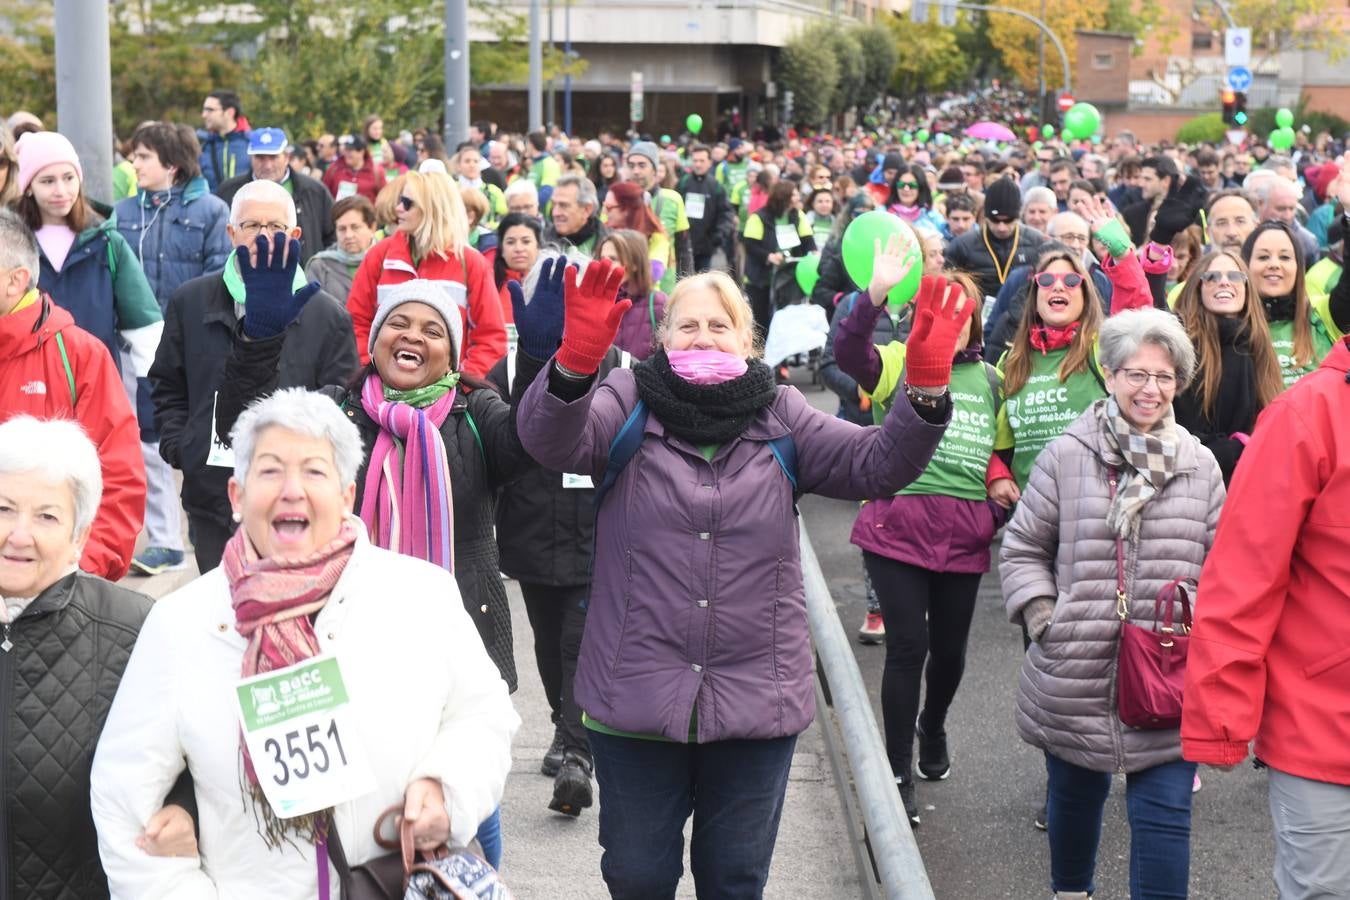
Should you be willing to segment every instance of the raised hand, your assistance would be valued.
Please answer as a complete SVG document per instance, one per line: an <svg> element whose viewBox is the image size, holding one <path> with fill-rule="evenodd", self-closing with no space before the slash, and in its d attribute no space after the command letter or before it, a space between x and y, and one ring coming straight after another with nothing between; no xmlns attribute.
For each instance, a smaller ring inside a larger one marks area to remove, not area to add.
<svg viewBox="0 0 1350 900"><path fill-rule="evenodd" d="M879 307L884 304L888 293L905 279L915 263L917 257L912 254L906 255L904 251L906 244L903 235L897 233L889 236L884 249L879 238L874 240L874 255L872 276L868 286L868 294L874 306Z"/></svg>
<svg viewBox="0 0 1350 900"><path fill-rule="evenodd" d="M299 263L300 242L279 231L270 242L266 234L256 236L253 255L244 248L237 248L235 255L245 289L243 329L246 336L255 339L270 338L282 333L299 315L304 306L320 289L318 281L313 281L298 290L292 290Z"/></svg>
<svg viewBox="0 0 1350 900"><path fill-rule="evenodd" d="M538 279L529 304L525 302L522 284L516 280L508 282L519 346L529 356L542 360L552 357L558 348L564 329L564 279L567 267L565 257L553 257L542 262Z"/></svg>
<svg viewBox="0 0 1350 900"><path fill-rule="evenodd" d="M609 260L601 259L590 264L578 283L575 266L567 267L564 282L565 308L562 344L556 355L556 363L568 371L581 375L591 375L595 373L617 334L619 323L632 304L630 299L615 301L624 280L624 269Z"/></svg>
<svg viewBox="0 0 1350 900"><path fill-rule="evenodd" d="M905 368L907 383L917 388L940 390L948 386L958 338L975 309L975 303L965 296L960 285L948 283L941 275L923 277L915 302L914 325L907 343Z"/></svg>

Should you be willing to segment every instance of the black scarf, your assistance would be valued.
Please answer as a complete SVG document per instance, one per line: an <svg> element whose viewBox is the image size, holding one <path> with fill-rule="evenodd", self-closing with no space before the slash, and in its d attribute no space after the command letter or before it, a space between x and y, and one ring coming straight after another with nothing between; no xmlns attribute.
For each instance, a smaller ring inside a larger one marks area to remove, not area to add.
<svg viewBox="0 0 1350 900"><path fill-rule="evenodd" d="M640 397L661 422L667 431L697 446L725 443L741 435L749 426L759 411L773 402L777 393L772 371L759 359L748 360L748 368L745 374L724 383L712 385L698 385L687 382L672 370L664 347L658 346L655 353L646 360L635 365L633 370Z"/></svg>
<svg viewBox="0 0 1350 900"><path fill-rule="evenodd" d="M599 224L599 219L595 216L591 216L586 221L584 225L574 234L563 236L573 247L580 247L596 235Z"/></svg>
<svg viewBox="0 0 1350 900"><path fill-rule="evenodd" d="M1271 322L1284 321L1292 321L1295 317L1296 302L1293 294L1275 298L1260 298L1266 313L1267 320Z"/></svg>

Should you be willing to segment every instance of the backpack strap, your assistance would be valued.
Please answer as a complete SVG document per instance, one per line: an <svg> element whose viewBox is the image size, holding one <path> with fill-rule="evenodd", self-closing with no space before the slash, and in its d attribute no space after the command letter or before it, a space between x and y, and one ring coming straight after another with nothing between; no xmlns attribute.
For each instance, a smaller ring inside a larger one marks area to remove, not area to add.
<svg viewBox="0 0 1350 900"><path fill-rule="evenodd" d="M594 506L598 510L606 495L616 482L623 469L637 452L645 436L645 427L648 416L648 408L640 398L618 433L610 445L606 469L601 483L596 489L594 497Z"/></svg>
<svg viewBox="0 0 1350 900"><path fill-rule="evenodd" d="M658 327L655 314L654 298L655 294L655 289L649 292L648 305L649 318L651 325L653 338L654 340L657 333Z"/></svg>
<svg viewBox="0 0 1350 900"><path fill-rule="evenodd" d="M465 419L472 433L485 466L488 464L481 435L472 414L466 406L464 410Z"/></svg>
<svg viewBox="0 0 1350 900"><path fill-rule="evenodd" d="M795 443L790 433L777 438L770 439L767 443L777 462L793 488L794 506L800 494L797 476L797 455Z"/></svg>
<svg viewBox="0 0 1350 900"><path fill-rule="evenodd" d="M61 332L57 331L55 337L58 349L60 353L68 382L72 407L75 407L77 399L76 385L68 355Z"/></svg>

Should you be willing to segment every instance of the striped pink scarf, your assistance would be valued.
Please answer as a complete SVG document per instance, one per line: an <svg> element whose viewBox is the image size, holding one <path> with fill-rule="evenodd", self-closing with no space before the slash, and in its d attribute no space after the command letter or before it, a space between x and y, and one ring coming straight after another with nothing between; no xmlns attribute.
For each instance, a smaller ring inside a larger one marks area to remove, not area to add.
<svg viewBox="0 0 1350 900"><path fill-rule="evenodd" d="M367 469L360 514L375 544L387 549L432 562L453 573L454 567L454 544L451 478L444 444L439 429L446 419L457 393L454 389L424 409L384 399L382 381L373 371L362 387L362 405L368 415L381 426Z"/></svg>

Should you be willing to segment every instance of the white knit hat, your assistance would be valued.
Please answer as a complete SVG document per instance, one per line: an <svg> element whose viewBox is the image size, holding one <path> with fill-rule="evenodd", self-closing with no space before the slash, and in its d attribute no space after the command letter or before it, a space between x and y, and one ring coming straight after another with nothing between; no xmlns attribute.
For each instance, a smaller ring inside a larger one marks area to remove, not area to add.
<svg viewBox="0 0 1350 900"><path fill-rule="evenodd" d="M463 319L457 297L467 298L466 286L455 282L423 279L415 279L392 285L379 285L378 290L378 305L370 330L368 352L373 356L377 336L386 319L396 307L409 302L418 302L428 305L438 311L446 324L451 342L450 365L452 371L457 371L463 344Z"/></svg>

